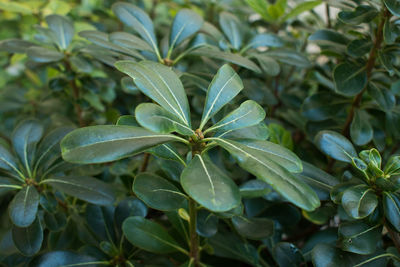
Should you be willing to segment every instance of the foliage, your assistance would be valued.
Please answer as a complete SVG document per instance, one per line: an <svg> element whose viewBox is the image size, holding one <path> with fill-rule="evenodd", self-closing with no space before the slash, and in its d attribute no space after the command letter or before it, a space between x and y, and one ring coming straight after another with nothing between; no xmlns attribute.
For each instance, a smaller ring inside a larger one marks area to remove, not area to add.
<svg viewBox="0 0 400 267"><path fill-rule="evenodd" d="M284 0L168 1L64 1L60 0L18 1L0 0L0 20L5 30L0 33L0 204L2 208L0 239L0 261L3 266L261 266L398 266L400 262L400 130L400 107L396 104L400 93L400 0L288 1Z"/></svg>

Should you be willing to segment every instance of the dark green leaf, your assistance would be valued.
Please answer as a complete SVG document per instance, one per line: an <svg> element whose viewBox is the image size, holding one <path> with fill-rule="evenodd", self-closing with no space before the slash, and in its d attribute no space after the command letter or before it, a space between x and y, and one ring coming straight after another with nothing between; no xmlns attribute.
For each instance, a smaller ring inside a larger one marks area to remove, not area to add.
<svg viewBox="0 0 400 267"><path fill-rule="evenodd" d="M31 256L35 254L40 250L43 240L43 230L38 217L31 225L25 228L21 228L13 225L12 231L12 235L14 243L18 250L24 255Z"/></svg>
<svg viewBox="0 0 400 267"><path fill-rule="evenodd" d="M154 133L139 127L120 125L101 125L82 128L73 131L64 137L61 143L62 155L65 160L75 163L99 163L113 161L137 154L147 149L163 143L180 140L180 138L173 135L161 134Z"/></svg>
<svg viewBox="0 0 400 267"><path fill-rule="evenodd" d="M367 83L367 76L365 66L359 66L352 63L345 62L340 64L334 69L333 73L333 77L335 84L336 90L341 94L348 96L353 96L361 92Z"/></svg>
<svg viewBox="0 0 400 267"><path fill-rule="evenodd" d="M392 14L398 17L400 17L400 2L397 0L385 0L382 2L384 2L386 6L390 11Z"/></svg>
<svg viewBox="0 0 400 267"><path fill-rule="evenodd" d="M47 179L42 181L42 183L48 184L60 191L88 202L97 205L112 205L115 199L114 193L112 189L109 185L97 179L92 177L82 176L63 176L61 177L55 177Z"/></svg>
<svg viewBox="0 0 400 267"><path fill-rule="evenodd" d="M196 226L196 232L201 236L206 237L208 238L213 236L217 233L218 229L218 224L219 220L218 217L211 213L206 210L203 209L198 211L197 215Z"/></svg>
<svg viewBox="0 0 400 267"><path fill-rule="evenodd" d="M371 124L369 123L369 119L368 115L365 111L357 109L354 114L354 116L350 126L350 135L352 140L356 145L360 146L364 145L368 143L372 140L373 134L373 130Z"/></svg>
<svg viewBox="0 0 400 267"><path fill-rule="evenodd" d="M181 184L187 194L200 204L211 211L222 212L230 210L239 205L240 199L240 195L239 190L234 182L215 165L211 161L207 156L196 155L184 170L181 175Z"/></svg>
<svg viewBox="0 0 400 267"><path fill-rule="evenodd" d="M356 7L354 11L342 11L338 14L338 18L342 21L349 24L357 25L363 23L367 23L374 19L378 14L378 11L372 6L362 5L360 5Z"/></svg>
<svg viewBox="0 0 400 267"><path fill-rule="evenodd" d="M294 204L306 210L312 211L320 205L319 199L316 194L307 184L293 176L289 171L272 161L270 154L265 152L248 147L245 145L234 141L221 139L222 138L212 138L216 143L221 146L234 156L241 167L254 175L258 178L269 184L280 194Z"/></svg>
<svg viewBox="0 0 400 267"><path fill-rule="evenodd" d="M356 151L350 141L348 141L345 137L338 133L333 131L326 130L318 133L315 137L315 143L320 150L327 155L337 160L346 162L351 163L351 159L354 157L357 157Z"/></svg>
<svg viewBox="0 0 400 267"><path fill-rule="evenodd" d="M250 218L235 216L231 219L233 225L239 234L247 238L254 240L259 240L267 238L273 235L274 231L274 221L266 218Z"/></svg>
<svg viewBox="0 0 400 267"><path fill-rule="evenodd" d="M203 23L203 19L195 12L188 9L181 9L175 17L172 25L170 38L169 43L170 49L177 46L189 37L195 34L201 28Z"/></svg>
<svg viewBox="0 0 400 267"><path fill-rule="evenodd" d="M378 205L378 201L377 197L375 193L372 189L365 185L358 185L349 188L344 191L341 202L344 209L350 217L357 219L361 219L366 217L372 213Z"/></svg>
<svg viewBox="0 0 400 267"><path fill-rule="evenodd" d="M176 210L183 207L184 201L186 200L186 196L181 192L171 183L165 179L159 176L149 173L141 173L135 177L133 187L133 191L137 196L139 198L150 207L158 210L167 211Z"/></svg>
<svg viewBox="0 0 400 267"><path fill-rule="evenodd" d="M128 240L134 245L144 250L149 251L155 253L169 253L179 251L186 254L188 253L182 248L178 244L167 232L163 227L158 224L154 222L138 216L133 216L135 217L130 217L125 220L122 227L125 235Z"/></svg>
<svg viewBox="0 0 400 267"><path fill-rule="evenodd" d="M35 44L28 41L17 39L9 39L5 40L2 40L0 43L0 51L5 51L11 53L25 53L28 48L35 45Z"/></svg>
<svg viewBox="0 0 400 267"><path fill-rule="evenodd" d="M50 267L71 266L77 265L86 267L93 266L93 263L98 261L97 259L91 256L81 255L75 252L67 251L52 251L41 255L33 260L30 265L37 267Z"/></svg>
<svg viewBox="0 0 400 267"><path fill-rule="evenodd" d="M273 249L273 254L275 259L278 263L280 267L285 267L300 266L304 261L303 255L302 255L300 250L294 245L290 243L285 242L281 242L277 244L276 244Z"/></svg>
<svg viewBox="0 0 400 267"><path fill-rule="evenodd" d="M39 200L39 194L34 186L24 186L15 196L11 202L9 206L9 213L11 221L18 227L27 227L33 223L35 219L38 210Z"/></svg>
<svg viewBox="0 0 400 267"><path fill-rule="evenodd" d="M398 194L394 193L383 192L383 205L385 213L385 215L387 219L396 230L400 232L400 198Z"/></svg>
<svg viewBox="0 0 400 267"><path fill-rule="evenodd" d="M254 198L261 197L265 195L271 191L271 189L268 184L260 180L256 179L252 180L250 180L241 185L239 189L240 189L240 193L243 198Z"/></svg>
<svg viewBox="0 0 400 267"><path fill-rule="evenodd" d="M29 58L36 62L41 63L47 63L59 61L64 58L64 54L61 53L57 51L50 49L36 46L32 46L27 49L27 54Z"/></svg>
<svg viewBox="0 0 400 267"><path fill-rule="evenodd" d="M301 53L292 50L282 49L276 49L274 50L268 51L264 53L264 54L273 58L283 63L294 66L302 68L307 68L311 67L311 64L307 57Z"/></svg>
<svg viewBox="0 0 400 267"><path fill-rule="evenodd" d="M283 43L281 39L277 36L273 34L265 33L261 34L258 34L254 36L246 46L247 47L255 48L267 46L265 47L279 47L283 46Z"/></svg>
<svg viewBox="0 0 400 267"><path fill-rule="evenodd" d="M369 254L374 252L377 248L376 244L377 244L381 237L382 226L378 225L371 226L361 221L355 221L351 222L343 223L339 226L338 232L340 237L340 246L342 250L359 254Z"/></svg>

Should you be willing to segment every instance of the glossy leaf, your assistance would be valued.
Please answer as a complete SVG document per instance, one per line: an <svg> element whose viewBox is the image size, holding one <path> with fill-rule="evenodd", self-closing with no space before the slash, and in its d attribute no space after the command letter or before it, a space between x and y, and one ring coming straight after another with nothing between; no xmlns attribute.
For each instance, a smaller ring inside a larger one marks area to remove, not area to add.
<svg viewBox="0 0 400 267"><path fill-rule="evenodd" d="M12 230L12 234L13 240L15 245L22 254L29 256L36 254L40 249L42 245L43 239L43 230L39 219L37 218L31 225L25 228L21 228L17 226L13 226Z"/></svg>
<svg viewBox="0 0 400 267"><path fill-rule="evenodd" d="M351 217L356 219L360 219L364 218L369 215L374 211L378 204L378 199L376 195L372 189L365 185L358 185L349 188L344 191L341 202L344 209Z"/></svg>
<svg viewBox="0 0 400 267"><path fill-rule="evenodd" d="M223 65L218 71L214 77L208 88L206 100L201 120L200 129L202 129L210 118L212 118L221 108L232 100L243 88L243 84L238 74L228 65Z"/></svg>
<svg viewBox="0 0 400 267"><path fill-rule="evenodd" d="M165 179L159 176L149 173L141 173L136 176L134 181L132 190L137 196L139 198L150 207L158 210L167 211L176 210L183 207L186 197L183 193L179 191L177 187Z"/></svg>
<svg viewBox="0 0 400 267"><path fill-rule="evenodd" d="M140 200L134 197L129 196L131 197L126 197L125 199L118 203L114 213L114 220L119 230L122 226L123 222L126 218L133 216L137 216L146 217L148 210L147 206Z"/></svg>
<svg viewBox="0 0 400 267"><path fill-rule="evenodd" d="M395 229L400 232L400 198L398 194L385 192L383 194L383 205L385 213L386 218Z"/></svg>
<svg viewBox="0 0 400 267"><path fill-rule="evenodd" d="M180 251L186 254L186 251L180 247L178 243L173 239L163 227L156 223L150 220L138 216L134 216L126 219L122 226L124 234L130 243L144 250L149 251L155 253L168 253Z"/></svg>
<svg viewBox="0 0 400 267"><path fill-rule="evenodd" d="M354 114L353 120L350 126L350 135L352 140L355 144L359 146L364 145L371 141L373 136L373 130L371 125L369 122L368 115L362 110L356 110Z"/></svg>
<svg viewBox="0 0 400 267"><path fill-rule="evenodd" d="M320 205L319 200L315 192L306 184L292 175L289 171L277 164L270 158L270 154L250 148L243 144L230 140L226 140L218 138L213 138L214 141L225 149L231 154L232 154L241 167L254 175L258 178L272 186L275 190L292 203L306 210L312 211Z"/></svg>
<svg viewBox="0 0 400 267"><path fill-rule="evenodd" d="M239 234L247 238L254 240L259 240L267 238L273 235L274 231L274 221L266 218L249 218L236 216L231 219L233 225Z"/></svg>
<svg viewBox="0 0 400 267"><path fill-rule="evenodd" d="M318 133L315 137L315 143L320 150L327 155L337 160L346 162L351 163L351 158L357 157L356 151L353 146L345 137L338 133L333 131L326 130Z"/></svg>
<svg viewBox="0 0 400 267"><path fill-rule="evenodd" d="M175 17L172 25L169 43L170 49L181 44L184 40L193 35L202 27L203 21L200 15L195 12L188 9L181 9Z"/></svg>
<svg viewBox="0 0 400 267"><path fill-rule="evenodd" d="M361 92L366 85L367 81L367 75L364 67L349 63L344 63L338 64L333 73L333 77L335 84L336 90L341 94L348 96L353 96Z"/></svg>
<svg viewBox="0 0 400 267"><path fill-rule="evenodd" d="M302 255L300 250L293 244L286 242L281 242L277 244L276 244L273 249L273 254L280 267L284 267L297 266L301 265L304 261L303 255Z"/></svg>
<svg viewBox="0 0 400 267"><path fill-rule="evenodd" d="M252 179L254 180L249 180L240 186L240 193L243 198L252 198L261 197L265 195L271 191L271 189L268 184L260 180Z"/></svg>
<svg viewBox="0 0 400 267"><path fill-rule="evenodd" d="M340 246L342 250L359 254L368 254L373 253L376 249L376 245L381 236L382 226L378 225L371 226L361 221L354 221L352 222L342 223L339 228L338 232L340 237Z"/></svg>
<svg viewBox="0 0 400 267"><path fill-rule="evenodd" d="M398 0L385 0L383 1L390 12L394 15L400 17L400 4Z"/></svg>
<svg viewBox="0 0 400 267"><path fill-rule="evenodd" d="M59 61L64 58L64 54L61 53L57 51L36 46L32 46L27 49L27 54L30 59L36 62L41 63L48 63L55 62Z"/></svg>
<svg viewBox="0 0 400 267"><path fill-rule="evenodd" d="M378 15L378 11L372 6L366 5L360 5L356 7L354 11L342 11L338 14L338 18L344 22L347 23L357 25L361 23L368 23Z"/></svg>
<svg viewBox="0 0 400 267"><path fill-rule="evenodd" d="M180 140L179 138L173 135L157 134L139 127L120 125L104 125L102 126L94 126L77 129L65 136L61 143L62 153L64 160L75 163L99 163L117 160L137 154L147 149L163 143Z"/></svg>
<svg viewBox="0 0 400 267"><path fill-rule="evenodd" d="M209 128L203 133L214 131L223 132L244 128L255 125L259 123L264 120L266 114L263 108L258 104L255 101L249 100L242 103L238 108L231 112L227 115L221 120L213 125Z"/></svg>
<svg viewBox="0 0 400 267"><path fill-rule="evenodd" d="M137 63L130 61L118 61L115 65L118 69L133 78L136 85L142 92L178 118L181 122L190 127L190 117L189 106L186 94L182 84L177 75L169 68L161 64L149 61L144 61Z"/></svg>
<svg viewBox="0 0 400 267"><path fill-rule="evenodd" d="M151 103L142 103L136 107L135 112L136 119L141 126L154 132L161 133L169 133L176 132L181 134L190 136L194 135L194 131L185 124L181 123L180 120L159 105Z"/></svg>
<svg viewBox="0 0 400 267"><path fill-rule="evenodd" d="M222 212L230 210L239 205L240 199L240 195L239 190L234 182L215 165L211 161L207 156L195 155L195 156L181 174L181 184L186 193L201 205L210 210L216 212Z"/></svg>
<svg viewBox="0 0 400 267"><path fill-rule="evenodd" d="M217 216L212 213L211 213L206 210L203 209L198 211L196 221L196 231L199 235L204 237L208 237L208 238L213 236L217 233L218 229L218 224L219 220Z"/></svg>
<svg viewBox="0 0 400 267"><path fill-rule="evenodd" d="M23 227L27 227L33 223L36 217L38 211L39 199L39 194L34 186L25 186L17 193L11 202L9 206L9 213L11 221L17 226L22 228Z"/></svg>
<svg viewBox="0 0 400 267"><path fill-rule="evenodd" d="M53 187L60 191L88 202L97 205L112 205L115 199L114 193L112 189L109 185L97 179L92 177L82 176L63 176L61 177L53 177L42 181L42 183L48 184Z"/></svg>

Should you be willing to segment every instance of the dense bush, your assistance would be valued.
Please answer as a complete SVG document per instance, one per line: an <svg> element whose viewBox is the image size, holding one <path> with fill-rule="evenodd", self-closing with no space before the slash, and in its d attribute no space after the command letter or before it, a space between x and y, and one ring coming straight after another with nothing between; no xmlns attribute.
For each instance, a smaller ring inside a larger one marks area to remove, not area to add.
<svg viewBox="0 0 400 267"><path fill-rule="evenodd" d="M288 1L284 0L168 1L71 1L53 0L23 1L0 0L0 65L0 203L1 207L0 260L2 266L286 266L400 266L400 106L396 102L400 95L400 0Z"/></svg>

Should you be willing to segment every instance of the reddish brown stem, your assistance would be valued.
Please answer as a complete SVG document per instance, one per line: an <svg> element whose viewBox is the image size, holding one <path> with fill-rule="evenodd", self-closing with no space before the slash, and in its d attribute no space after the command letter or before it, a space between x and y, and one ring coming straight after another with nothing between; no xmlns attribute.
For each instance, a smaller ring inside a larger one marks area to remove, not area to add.
<svg viewBox="0 0 400 267"><path fill-rule="evenodd" d="M368 83L371 77L372 71L374 67L376 59L376 54L380 47L383 40L383 29L386 19L390 16L390 12L384 7L383 13L381 17L380 22L377 29L376 36L373 47L371 48L366 66L367 82L363 89L358 93L354 99L348 115L345 122L344 127L342 131L342 134L348 137L350 136L349 129L350 131L350 126L354 116L355 110L359 107L361 103L362 97L367 88Z"/></svg>
<svg viewBox="0 0 400 267"><path fill-rule="evenodd" d="M141 166L140 168L140 172L145 172L147 169L149 163L150 155L149 153L144 153L143 161Z"/></svg>

